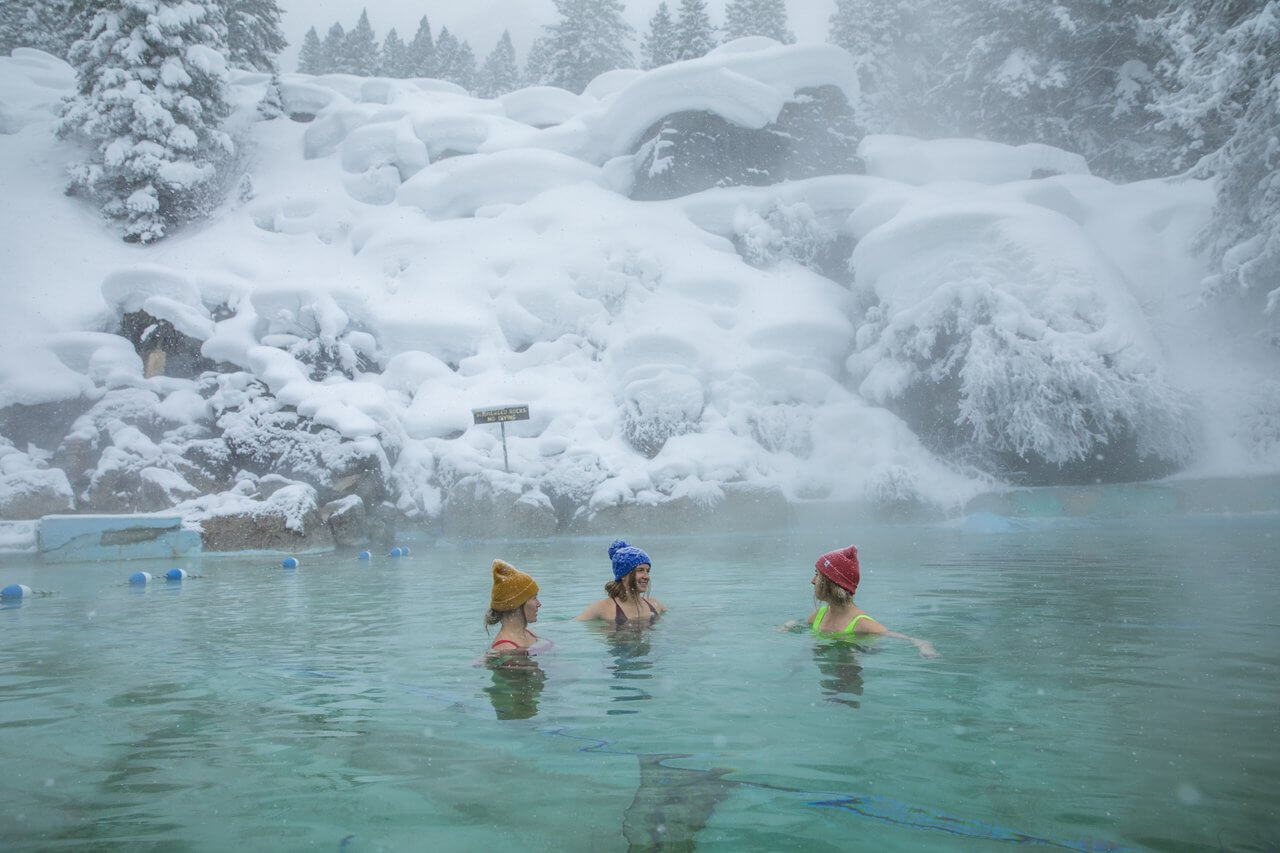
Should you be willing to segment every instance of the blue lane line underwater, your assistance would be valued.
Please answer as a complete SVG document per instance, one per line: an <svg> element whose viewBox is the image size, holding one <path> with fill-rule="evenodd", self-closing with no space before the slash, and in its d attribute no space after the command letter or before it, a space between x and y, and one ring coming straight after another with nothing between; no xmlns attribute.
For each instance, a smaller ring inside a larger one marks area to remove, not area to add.
<svg viewBox="0 0 1280 853"><path fill-rule="evenodd" d="M839 809L847 813L901 827L938 832L961 837L1005 843L1046 847L1083 853L1138 853L1138 849L1096 839L1059 840L1038 836L990 823L935 811L922 806L877 795L808 790L758 782L720 779L726 771L698 771L669 765L668 761L679 759L713 759L714 755L668 754L659 758L656 764L683 773L704 773L726 784L793 794L805 801L807 806ZM576 751L586 753L636 756L642 763L649 754L615 749L612 741L573 733L562 726L540 729L542 735L582 742ZM469 704L445 693L418 685L393 681L375 682L396 687L411 693L428 697L452 709L482 714L490 710L477 704ZM355 680L356 676L313 669L301 669L294 672L317 678L345 680ZM343 843L355 838L350 835Z"/></svg>

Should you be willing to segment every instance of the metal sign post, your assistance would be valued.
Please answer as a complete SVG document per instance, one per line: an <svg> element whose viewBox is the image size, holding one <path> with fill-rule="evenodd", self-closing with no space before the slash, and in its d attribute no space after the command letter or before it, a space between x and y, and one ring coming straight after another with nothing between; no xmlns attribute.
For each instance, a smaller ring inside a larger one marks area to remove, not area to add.
<svg viewBox="0 0 1280 853"><path fill-rule="evenodd" d="M526 420L530 418L528 404L505 406L472 410L474 424L482 424L499 423L501 432L504 458L504 471L509 472L509 465L505 431L505 422L509 421Z"/></svg>

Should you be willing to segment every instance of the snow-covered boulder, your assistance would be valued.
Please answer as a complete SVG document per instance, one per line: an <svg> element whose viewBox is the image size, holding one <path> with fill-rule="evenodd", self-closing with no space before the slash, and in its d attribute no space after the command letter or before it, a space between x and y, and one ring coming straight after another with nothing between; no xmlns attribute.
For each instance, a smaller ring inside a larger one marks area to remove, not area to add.
<svg viewBox="0 0 1280 853"><path fill-rule="evenodd" d="M329 528L322 519L315 490L304 484L292 484L281 487L262 500L248 496L229 494L197 499L184 505L189 517L200 525L205 552L252 551L303 552L332 549L333 538Z"/></svg>
<svg viewBox="0 0 1280 853"><path fill-rule="evenodd" d="M74 495L67 477L62 470L54 468L33 468L0 475L0 519L8 521L37 519L45 515L72 512L75 506Z"/></svg>

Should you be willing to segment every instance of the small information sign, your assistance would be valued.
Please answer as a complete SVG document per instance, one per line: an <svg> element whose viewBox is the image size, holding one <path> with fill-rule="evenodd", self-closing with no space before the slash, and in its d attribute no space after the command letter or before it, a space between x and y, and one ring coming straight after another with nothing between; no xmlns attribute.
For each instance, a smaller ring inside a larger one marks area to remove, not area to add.
<svg viewBox="0 0 1280 853"><path fill-rule="evenodd" d="M509 462L505 431L505 423L509 421L530 420L529 404L518 404L505 406L476 409L472 409L474 424L487 424L498 423L501 431L503 451L504 469L509 473Z"/></svg>
<svg viewBox="0 0 1280 853"><path fill-rule="evenodd" d="M530 418L528 404L521 404L472 410L475 424L501 423L511 421L526 420Z"/></svg>

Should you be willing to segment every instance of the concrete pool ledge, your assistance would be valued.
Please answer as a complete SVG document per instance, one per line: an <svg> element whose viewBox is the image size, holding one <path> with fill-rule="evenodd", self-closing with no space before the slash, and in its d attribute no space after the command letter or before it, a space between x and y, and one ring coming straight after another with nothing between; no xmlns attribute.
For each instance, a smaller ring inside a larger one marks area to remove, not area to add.
<svg viewBox="0 0 1280 853"><path fill-rule="evenodd" d="M183 517L175 515L135 514L113 514L109 515L49 515L40 520L37 536L37 552L43 562L68 562L182 557L202 553L202 540L199 531L183 528Z"/></svg>

